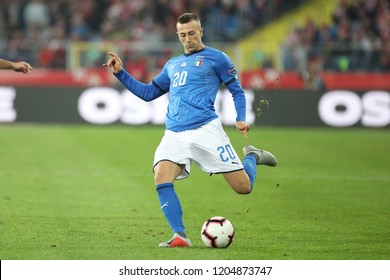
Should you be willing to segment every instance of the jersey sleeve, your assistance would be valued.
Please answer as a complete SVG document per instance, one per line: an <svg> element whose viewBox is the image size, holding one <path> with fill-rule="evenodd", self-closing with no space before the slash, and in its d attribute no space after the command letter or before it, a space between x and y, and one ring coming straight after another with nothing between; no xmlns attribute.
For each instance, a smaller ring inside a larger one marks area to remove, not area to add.
<svg viewBox="0 0 390 280"><path fill-rule="evenodd" d="M216 60L216 65L215 63L216 70L223 84L227 86L232 82L238 78L237 76L237 72L231 60L225 53L221 52L220 52Z"/></svg>
<svg viewBox="0 0 390 280"><path fill-rule="evenodd" d="M152 83L161 91L165 93L169 91L170 85L170 79L168 75L168 65L170 63L168 63L166 64L165 64L161 72L154 78Z"/></svg>
<svg viewBox="0 0 390 280"><path fill-rule="evenodd" d="M237 115L236 121L246 121L246 100L245 93L242 88L241 84L240 84L238 79L237 72L230 58L226 54L221 52L216 64L216 70L222 82L228 89L232 95Z"/></svg>
<svg viewBox="0 0 390 280"><path fill-rule="evenodd" d="M237 123L239 121L246 121L246 98L245 93L242 88L238 80L234 79L227 87L232 95L236 112L237 114L236 119Z"/></svg>
<svg viewBox="0 0 390 280"><path fill-rule="evenodd" d="M151 101L161 96L166 92L163 91L153 83L145 84L140 82L135 79L124 69L123 69L117 73L114 73L114 76L132 93L138 97L145 101Z"/></svg>

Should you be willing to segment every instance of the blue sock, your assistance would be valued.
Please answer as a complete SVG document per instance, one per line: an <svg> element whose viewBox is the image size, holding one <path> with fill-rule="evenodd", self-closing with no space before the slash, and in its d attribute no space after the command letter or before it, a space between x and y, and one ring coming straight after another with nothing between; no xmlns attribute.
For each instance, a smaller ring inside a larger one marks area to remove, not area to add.
<svg viewBox="0 0 390 280"><path fill-rule="evenodd" d="M160 184L156 186L156 190L157 190L161 208L165 216L165 217L174 233L181 232L185 232L183 223L182 218L183 214L181 205L178 197L174 189L173 183L163 183L165 184Z"/></svg>
<svg viewBox="0 0 390 280"><path fill-rule="evenodd" d="M256 180L256 176L257 172L256 165L257 160L255 155L253 154L248 154L244 159L242 163L243 163L244 169L247 174L248 174L251 185L251 189L253 189L255 180Z"/></svg>

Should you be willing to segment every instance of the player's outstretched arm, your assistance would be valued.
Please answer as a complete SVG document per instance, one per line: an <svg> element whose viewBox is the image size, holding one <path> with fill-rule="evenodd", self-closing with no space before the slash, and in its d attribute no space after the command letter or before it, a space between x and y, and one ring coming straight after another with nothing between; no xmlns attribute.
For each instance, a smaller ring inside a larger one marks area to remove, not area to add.
<svg viewBox="0 0 390 280"><path fill-rule="evenodd" d="M102 66L110 67L113 72L115 77L132 93L138 97L145 101L151 101L163 95L166 92L162 92L159 87L152 82L148 84L145 84L136 80L123 68L123 64L119 56L111 52L107 52L110 57L106 64L105 62Z"/></svg>
<svg viewBox="0 0 390 280"><path fill-rule="evenodd" d="M0 69L8 69L13 70L16 72L28 73L32 72L33 69L30 64L24 61L18 62L14 62L2 59L0 59Z"/></svg>
<svg viewBox="0 0 390 280"><path fill-rule="evenodd" d="M113 72L117 74L118 73L123 69L123 64L119 56L116 54L112 52L108 52L108 54L110 57L107 63L103 64L103 66L111 68Z"/></svg>

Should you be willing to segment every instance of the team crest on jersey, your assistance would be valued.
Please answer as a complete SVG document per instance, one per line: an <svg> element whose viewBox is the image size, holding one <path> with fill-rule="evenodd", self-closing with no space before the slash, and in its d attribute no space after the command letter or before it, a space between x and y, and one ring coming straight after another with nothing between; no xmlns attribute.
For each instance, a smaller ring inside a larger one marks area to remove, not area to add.
<svg viewBox="0 0 390 280"><path fill-rule="evenodd" d="M203 61L204 60L196 60L195 62L195 66L199 67L200 66L202 65Z"/></svg>

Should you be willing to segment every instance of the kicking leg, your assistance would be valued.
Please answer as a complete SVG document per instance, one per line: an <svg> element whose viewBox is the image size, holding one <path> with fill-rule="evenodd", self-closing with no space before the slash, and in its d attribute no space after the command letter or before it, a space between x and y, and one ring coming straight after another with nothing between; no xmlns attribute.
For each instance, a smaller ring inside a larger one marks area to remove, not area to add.
<svg viewBox="0 0 390 280"><path fill-rule="evenodd" d="M256 165L267 165L272 167L277 165L277 160L274 155L267 151L259 149L249 145L248 145L243 148L244 156L243 164L244 170L229 173L225 173L224 176L226 180L229 184L237 193L244 194L249 194L252 190L256 179L257 173Z"/></svg>
<svg viewBox="0 0 390 280"><path fill-rule="evenodd" d="M227 173L223 173L223 175L225 179L235 192L239 193L240 194L248 194L250 193L252 188L251 187L250 180L248 174L243 170L238 170L240 171L236 171Z"/></svg>

